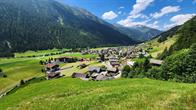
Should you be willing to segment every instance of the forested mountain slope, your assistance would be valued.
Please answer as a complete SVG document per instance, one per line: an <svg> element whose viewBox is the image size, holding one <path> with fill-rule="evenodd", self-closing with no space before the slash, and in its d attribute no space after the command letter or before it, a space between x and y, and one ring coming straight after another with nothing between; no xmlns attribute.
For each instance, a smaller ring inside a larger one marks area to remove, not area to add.
<svg viewBox="0 0 196 110"><path fill-rule="evenodd" d="M128 35L129 37L140 42L141 42L152 39L153 38L160 34L162 32L159 30L155 29L145 26L137 25L139 26L129 27L124 27L120 25L115 25L115 26L118 30L124 34Z"/></svg>
<svg viewBox="0 0 196 110"><path fill-rule="evenodd" d="M176 27L177 28L175 32L174 30L174 33L169 34L168 36L177 36L177 39L175 43L166 51L164 51L161 57L164 58L169 55L170 55L176 51L179 51L183 49L189 49L192 45L192 44L196 43L196 16L194 17L190 20L188 21L184 24L182 26ZM170 30L168 31L171 31L172 29ZM162 42L161 40L160 42ZM174 27L173 30L174 28L175 29Z"/></svg>
<svg viewBox="0 0 196 110"><path fill-rule="evenodd" d="M130 45L136 43L136 42L125 35L116 30L113 26L98 18L87 11L83 9L67 6L53 0L1 0L0 3L0 52L11 51L17 52L29 50L33 50L54 48L67 48L88 47L86 46L93 47L101 46L118 45Z"/></svg>

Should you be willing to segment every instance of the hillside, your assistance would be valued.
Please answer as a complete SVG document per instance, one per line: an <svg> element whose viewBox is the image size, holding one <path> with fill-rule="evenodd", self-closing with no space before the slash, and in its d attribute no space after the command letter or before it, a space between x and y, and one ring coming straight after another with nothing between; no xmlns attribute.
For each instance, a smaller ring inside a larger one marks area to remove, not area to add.
<svg viewBox="0 0 196 110"><path fill-rule="evenodd" d="M47 81L31 84L7 96L0 99L1 110L8 109L19 109L38 110L43 109L52 110L58 108L58 110L65 110L63 109L70 110L76 109L107 110L117 110L121 109L126 110L151 109L157 110L174 109L185 109L190 110L195 108L195 101L196 95L195 93L196 87L194 84L190 84L176 83L146 79L121 79L110 81L104 81L100 82L92 81L83 81L78 79L64 78L59 79Z"/></svg>
<svg viewBox="0 0 196 110"><path fill-rule="evenodd" d="M67 5L64 5L53 0L1 0L0 3L0 52L6 52L10 51L15 52L19 52L29 50L49 49L54 47L59 48L67 48L88 47L86 46L93 47L101 46L124 45L129 45L137 43L131 39L127 36L114 29L114 27L108 23L91 14L91 13L83 9L79 8L71 7Z"/></svg>
<svg viewBox="0 0 196 110"><path fill-rule="evenodd" d="M187 48L191 48L189 47L194 43L196 43L196 16L194 17L190 20L185 23L186 24L182 25L176 33L178 36L179 34L179 37L175 44L170 48L170 51L176 51Z"/></svg>
<svg viewBox="0 0 196 110"><path fill-rule="evenodd" d="M190 48L193 43L196 43L196 16L194 17L181 26L175 27L167 31L166 33L170 33L164 38L164 37L160 37L158 41L161 43L163 42L167 42L169 40L161 40L162 38L167 39L170 37L170 38L174 36L177 36L177 38L175 42L168 48L167 47L167 51L165 50L160 57L161 58L167 58L165 57L172 54L176 51L179 51L183 49L187 49ZM163 35L164 36L164 32Z"/></svg>
<svg viewBox="0 0 196 110"><path fill-rule="evenodd" d="M128 27L124 27L120 25L115 25L116 28L122 33L127 35L132 39L136 40L140 42L146 41L151 39L155 37L161 33L161 31L159 30L144 26L140 26Z"/></svg>
<svg viewBox="0 0 196 110"><path fill-rule="evenodd" d="M158 58L163 59L172 54L178 51L185 49L189 49L193 43L196 43L196 17L193 17L192 19L186 22L182 25L181 26L177 26L165 32L164 32L157 36L153 39L147 42L142 46L140 45L142 47L147 49L148 48L153 48L150 51L151 55Z"/></svg>
<svg viewBox="0 0 196 110"><path fill-rule="evenodd" d="M167 31L162 33L154 38L158 38L158 42L160 42L160 43L165 41L170 38L174 36L173 35L177 34L176 33L180 27L181 26L176 26Z"/></svg>

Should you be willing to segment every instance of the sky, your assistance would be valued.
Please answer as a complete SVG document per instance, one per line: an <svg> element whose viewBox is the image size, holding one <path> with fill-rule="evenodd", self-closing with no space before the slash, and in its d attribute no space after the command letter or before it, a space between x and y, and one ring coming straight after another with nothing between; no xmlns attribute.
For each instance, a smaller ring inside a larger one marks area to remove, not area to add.
<svg viewBox="0 0 196 110"><path fill-rule="evenodd" d="M143 25L161 30L167 30L177 25L181 25L182 24L196 15L196 0L59 0L59 1L72 6L83 8L87 10L98 17L110 23L115 24L119 24L123 26L130 27L137 25Z"/></svg>

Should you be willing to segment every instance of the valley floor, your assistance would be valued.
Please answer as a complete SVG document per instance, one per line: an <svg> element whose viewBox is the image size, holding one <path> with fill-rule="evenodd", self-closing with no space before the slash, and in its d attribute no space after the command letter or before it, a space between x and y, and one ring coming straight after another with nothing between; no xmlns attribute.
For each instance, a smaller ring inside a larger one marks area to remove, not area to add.
<svg viewBox="0 0 196 110"><path fill-rule="evenodd" d="M136 110L140 109L147 110L145 109L158 110L169 110L174 109L178 110L182 109L193 110L196 108L196 84L189 84L169 82L152 80L148 79L120 79L109 81L103 81L99 82L95 81L83 81L78 79L66 78L61 78L59 79L45 81L38 83L31 84L11 94L0 99L0 110L6 110L4 109L15 110L56 110L58 107L58 110L89 110L87 109L96 110Z"/></svg>

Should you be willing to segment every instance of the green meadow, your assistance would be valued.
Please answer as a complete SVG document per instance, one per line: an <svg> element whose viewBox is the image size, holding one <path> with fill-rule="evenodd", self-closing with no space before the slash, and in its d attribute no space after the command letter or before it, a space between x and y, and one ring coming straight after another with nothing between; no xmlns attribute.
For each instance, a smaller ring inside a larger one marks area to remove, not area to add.
<svg viewBox="0 0 196 110"><path fill-rule="evenodd" d="M28 51L20 53L15 53L15 57L24 57L38 55L42 55L56 53L64 51L68 51L70 49L47 49L49 50L44 50L32 51Z"/></svg>
<svg viewBox="0 0 196 110"><path fill-rule="evenodd" d="M14 59L0 59L0 67L7 76L8 77L4 78L0 77L0 92L4 91L15 85L21 81L19 80L25 80L30 78L39 76L43 74L44 73L41 73L42 66L39 63L39 59L34 59L30 58L26 59L22 58L16 58Z"/></svg>
<svg viewBox="0 0 196 110"><path fill-rule="evenodd" d="M20 82L22 80L26 80L35 77L43 76L45 74L41 73L41 68L42 70L43 66L39 64L40 59L41 60L45 60L52 57L53 58L62 57L66 56L67 57L86 58L95 58L98 56L91 54L83 55L79 53L65 53L65 54L50 56L44 57L26 58L1 58L0 61L0 67L7 76L6 78L0 77L0 93L6 90L11 88ZM80 63L75 63L71 64L62 64L60 65L66 67L70 66L74 66L74 68L72 69L66 70L68 71L63 71L63 74L70 76L74 71L78 71L80 70L76 68ZM81 71L84 72L88 71L85 69ZM39 53L40 52L36 53L33 55L38 55Z"/></svg>
<svg viewBox="0 0 196 110"><path fill-rule="evenodd" d="M58 107L58 110L137 110L139 109L144 110L148 109L153 110L195 110L196 106L196 85L194 84L177 83L173 82L161 81L149 79L121 79L105 81L83 81L79 79L73 79L69 77L73 72L85 73L88 68L80 69L76 67L83 63L92 66L101 66L101 64L94 61L90 61L88 62L80 62L65 64L61 64L61 68L66 68L72 66L73 68L68 69L61 71L66 77L57 79L49 80L35 81L13 91L12 93L5 96L0 99L0 110L56 110ZM95 58L98 56L90 54L84 55L78 53L66 53L64 54L44 57L26 58L0 58L0 67L7 76L6 78L0 77L0 92L4 91L10 88L14 85L18 83L22 80L28 79L34 77L40 77L44 75L41 71L42 67L39 63L40 60L45 60L45 59L53 57L53 58L67 56L67 57L86 58Z"/></svg>
<svg viewBox="0 0 196 110"><path fill-rule="evenodd" d="M195 110L196 106L196 84L189 84L169 82L161 81L146 79L120 79L108 81L83 81L78 79L66 78L61 78L57 79L35 83L29 85L20 89L14 93L11 94L0 99L0 109L3 110L7 109L10 110L64 110L148 110L146 109L153 110Z"/></svg>

